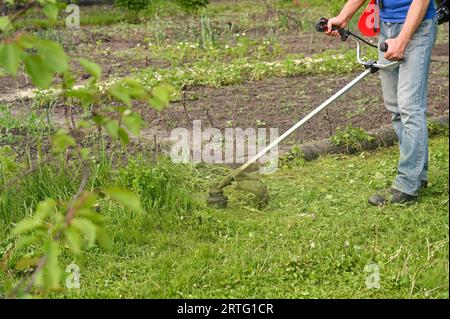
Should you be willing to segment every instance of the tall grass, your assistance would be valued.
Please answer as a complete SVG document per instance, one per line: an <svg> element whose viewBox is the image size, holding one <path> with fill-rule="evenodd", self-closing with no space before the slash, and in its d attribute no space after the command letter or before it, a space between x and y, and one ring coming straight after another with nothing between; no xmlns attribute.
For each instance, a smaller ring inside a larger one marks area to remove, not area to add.
<svg viewBox="0 0 450 319"><path fill-rule="evenodd" d="M138 155L137 157L130 159L128 165L120 169L118 173L119 183L124 187L130 189L140 195L141 201L145 209L150 212L181 215L185 213L191 212L200 206L194 195L193 197L195 173L188 165L175 164L165 157L160 157L156 165L148 164L146 160L142 155Z"/></svg>
<svg viewBox="0 0 450 319"><path fill-rule="evenodd" d="M78 169L73 165L68 166L59 159L49 165L44 165L40 167L35 171L24 178L20 178L15 184L8 184L11 180L5 180L6 184L0 184L0 239L6 238L13 225L22 219L31 216L38 203L43 200L50 197L59 200L66 200L75 192L77 180L79 173Z"/></svg>
<svg viewBox="0 0 450 319"><path fill-rule="evenodd" d="M112 184L131 190L138 194L149 218L165 223L164 218L170 223L182 216L189 215L192 211L200 206L200 202L194 195L197 183L194 170L188 166L173 164L169 159L162 157L156 161L149 161L142 155L135 157L130 157L127 165L117 168L113 167L113 155L108 153L100 146L98 152L89 163L91 175L85 191L93 191ZM33 172L21 178L13 185L8 184L14 176L8 180L0 179L0 186L0 240L6 237L13 224L26 217L30 216L39 202L47 198L54 198L61 201L68 201L76 191L80 181L82 168L79 163L67 161L64 157L59 157L49 163L41 166ZM110 216L114 214L120 214L113 218L120 225L123 221L123 214L129 214L105 199L101 199L99 205L101 213ZM8 187L2 188L3 184ZM141 215L141 225L143 220Z"/></svg>

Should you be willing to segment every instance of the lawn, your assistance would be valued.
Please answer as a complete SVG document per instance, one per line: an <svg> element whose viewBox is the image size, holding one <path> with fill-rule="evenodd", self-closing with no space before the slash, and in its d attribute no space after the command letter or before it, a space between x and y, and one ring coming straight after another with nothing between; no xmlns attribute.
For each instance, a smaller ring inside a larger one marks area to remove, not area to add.
<svg viewBox="0 0 450 319"><path fill-rule="evenodd" d="M317 18L335 15L345 1L235 0L214 0L196 12L183 11L175 1L155 0L154 5L137 13L113 5L81 6L80 29L65 28L66 11L57 12L52 0L42 0L49 4L44 13L37 3L13 21L0 16L0 297L104 298L449 298L449 146L448 127L430 126L430 187L421 191L418 203L408 206L371 207L366 200L376 190L389 187L396 173L397 146L349 155L330 155L306 162L298 145L327 138L360 142L368 138L367 131L390 124L392 115L384 109L379 76L372 75L315 117L280 145L279 169L273 174L261 176L271 195L268 207L258 208L245 193L238 196L234 185L225 190L230 196L228 209L216 209L205 205L209 187L231 171L229 166L203 163L175 165L168 156L172 129L181 128L192 134L194 120L202 121L202 129L277 128L281 134L365 70L357 61L353 41L344 42L314 31ZM440 26L430 68L428 117L448 115L448 23ZM79 289L66 284L75 269L79 269ZM377 59L376 49L364 49L364 58ZM357 33L356 18L348 26Z"/></svg>
<svg viewBox="0 0 450 319"><path fill-rule="evenodd" d="M101 203L101 215L105 218L108 231L113 234L114 244L110 251L93 248L88 250L83 259L75 261L81 268L80 289L63 289L50 293L50 297L117 298L386 298L448 298L449 279L448 246L448 137L436 137L430 141L430 187L422 192L418 203L407 207L402 206L375 208L367 205L367 198L374 190L388 186L394 174L398 152L396 147L352 156L327 156L316 161L294 164L264 178L271 195L270 204L262 211L232 200L229 209L219 210L205 207L202 203L206 182L215 180L223 169L205 166L185 167L183 180L175 180L179 172L167 177L167 188L172 182L182 186L172 203L161 194L160 210L149 208L142 215L127 211L105 202ZM28 181L21 191L8 198L12 201L9 212L21 211L37 197L66 189L70 193L71 179L61 180L61 176L46 172ZM186 206L184 188L192 186L197 202ZM39 194L35 192L41 178L47 178L50 185ZM10 242L5 232L10 226L2 222L2 248ZM370 285L370 278L379 268L379 289ZM121 172L123 180L137 173L131 165ZM64 254L63 263L70 264L72 260L69 254ZM109 172L103 172L102 180L109 180ZM11 279L7 274L2 274L5 284ZM2 204L7 200L2 195Z"/></svg>

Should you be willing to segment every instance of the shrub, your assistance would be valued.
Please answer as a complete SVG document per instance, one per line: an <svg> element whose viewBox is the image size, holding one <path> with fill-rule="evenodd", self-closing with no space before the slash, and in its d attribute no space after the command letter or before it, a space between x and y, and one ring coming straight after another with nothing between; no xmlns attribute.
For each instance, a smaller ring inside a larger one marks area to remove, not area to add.
<svg viewBox="0 0 450 319"><path fill-rule="evenodd" d="M188 12L195 12L202 8L207 6L209 4L209 0L175 0L178 5L184 10Z"/></svg>
<svg viewBox="0 0 450 319"><path fill-rule="evenodd" d="M116 0L116 4L117 6L125 8L132 11L140 11L145 9L154 1L152 0Z"/></svg>
<svg viewBox="0 0 450 319"><path fill-rule="evenodd" d="M117 6L125 8L132 11L140 11L146 9L151 5L156 4L166 4L169 2L175 2L183 10L187 12L196 12L200 9L207 6L209 4L209 0L174 0L170 1L150 0L115 0Z"/></svg>

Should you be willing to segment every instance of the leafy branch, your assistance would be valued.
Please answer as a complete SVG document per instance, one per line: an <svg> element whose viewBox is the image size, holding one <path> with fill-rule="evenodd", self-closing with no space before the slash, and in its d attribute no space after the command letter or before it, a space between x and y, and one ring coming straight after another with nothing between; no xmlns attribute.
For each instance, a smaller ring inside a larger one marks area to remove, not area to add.
<svg viewBox="0 0 450 319"><path fill-rule="evenodd" d="M71 199L67 201L48 198L38 204L32 217L19 221L12 231L12 236L16 239L14 247L2 263L13 270L31 270L18 281L7 296L11 298L28 296L35 287L43 290L58 289L64 276L59 263L59 258L62 250L68 247L69 252L75 256L81 256L84 241L90 247L97 243L107 249L112 245L111 239L106 231L103 218L96 212L95 207L98 196L102 193L125 208L138 212L143 211L138 197L132 192L112 186L93 192L87 192L85 188L91 176L89 161L90 147L84 147L89 131L104 131L112 140L118 140L125 145L129 143L130 135L139 136L144 121L138 113L133 111L134 102L145 103L158 110L166 107L175 91L171 86L162 84L149 91L138 81L130 78L125 79L104 90L97 84L102 75L101 66L84 58L76 61L91 77L86 86L75 89L75 76L70 67L71 59L57 42L41 39L30 34L14 31L13 23L25 14L28 9L39 6L49 19L56 19L58 14L58 4L56 0L27 1L24 7L9 17L0 17L0 78L2 74L16 76L23 65L23 70L30 76L35 87L45 90L54 85L56 77L61 79L60 90L65 103L67 127L62 127L51 136L52 154L47 159L30 165L29 173L48 163L56 155L65 155L73 160L81 169L81 177L77 188ZM0 166L2 171L14 166L12 156L1 155ZM13 257L20 254L25 248L33 249L34 257L22 256L11 266ZM86 116L78 120L73 113L74 108L81 108ZM5 180L2 187L11 185L11 181ZM11 180L17 182L17 177Z"/></svg>

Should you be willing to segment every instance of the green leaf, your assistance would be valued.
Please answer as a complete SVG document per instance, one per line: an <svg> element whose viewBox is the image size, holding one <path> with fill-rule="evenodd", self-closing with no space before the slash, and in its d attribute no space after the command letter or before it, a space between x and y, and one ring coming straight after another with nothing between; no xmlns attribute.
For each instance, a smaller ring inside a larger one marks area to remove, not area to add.
<svg viewBox="0 0 450 319"><path fill-rule="evenodd" d="M116 139L118 138L118 132L119 126L118 122L114 120L109 120L104 126L105 129L107 133L111 138Z"/></svg>
<svg viewBox="0 0 450 319"><path fill-rule="evenodd" d="M131 99L129 89L123 86L119 85L113 85L108 91L111 96L124 103L129 107L131 107Z"/></svg>
<svg viewBox="0 0 450 319"><path fill-rule="evenodd" d="M74 218L72 221L71 225L74 227L83 234L84 238L87 240L88 244L91 248L95 243L96 237L96 227L94 223L85 218Z"/></svg>
<svg viewBox="0 0 450 319"><path fill-rule="evenodd" d="M129 136L127 132L123 128L119 127L118 131L118 135L120 140L123 145L127 145L129 142Z"/></svg>
<svg viewBox="0 0 450 319"><path fill-rule="evenodd" d="M41 39L28 33L26 33L18 37L17 42L19 45L27 49L30 49L34 47L36 43L37 43L42 40Z"/></svg>
<svg viewBox="0 0 450 319"><path fill-rule="evenodd" d="M139 213L143 212L143 208L142 207L138 196L134 193L130 191L115 187L108 187L103 190L103 192L107 195L113 200L117 202L123 206L132 210Z"/></svg>
<svg viewBox="0 0 450 319"><path fill-rule="evenodd" d="M53 199L47 199L47 200L40 202L37 207L34 218L35 218L42 221L44 220L55 210L56 206L56 201Z"/></svg>
<svg viewBox="0 0 450 319"><path fill-rule="evenodd" d="M61 45L53 41L45 40L38 40L35 45L37 50L38 50L39 54L44 62L46 67L50 70L54 72L61 73L65 72L69 67L69 58L64 51Z"/></svg>
<svg viewBox="0 0 450 319"><path fill-rule="evenodd" d="M58 12L58 7L56 4L46 2L43 8L44 15L45 14L49 19L54 21L57 20Z"/></svg>
<svg viewBox="0 0 450 319"><path fill-rule="evenodd" d="M76 124L77 124L77 128L84 129L88 129L86 128L90 127L90 123L88 121L80 119Z"/></svg>
<svg viewBox="0 0 450 319"><path fill-rule="evenodd" d="M76 255L80 255L81 253L81 239L78 232L72 227L68 228L64 230L64 235L69 246L71 252Z"/></svg>
<svg viewBox="0 0 450 319"><path fill-rule="evenodd" d="M34 286L41 287L45 286L44 285L44 273L45 272L41 271L36 274Z"/></svg>
<svg viewBox="0 0 450 319"><path fill-rule="evenodd" d="M63 84L64 89L69 89L73 87L75 85L76 81L75 77L73 75L70 71L67 71L63 73Z"/></svg>
<svg viewBox="0 0 450 319"><path fill-rule="evenodd" d="M39 241L41 239L39 236L33 235L29 235L25 236L21 236L17 242L16 241L15 249L18 250L19 250L24 247Z"/></svg>
<svg viewBox="0 0 450 319"><path fill-rule="evenodd" d="M95 114L92 118L92 119L96 125L101 126L105 125L108 121L108 119L104 116L99 114Z"/></svg>
<svg viewBox="0 0 450 319"><path fill-rule="evenodd" d="M103 223L104 221L104 217L101 215L95 212L91 209L79 209L81 210L77 210L77 216L83 217L89 220L94 223L99 224Z"/></svg>
<svg viewBox="0 0 450 319"><path fill-rule="evenodd" d="M46 255L47 259L45 267L46 273L46 283L49 289L58 289L60 281L62 272L62 270L59 265L58 261L59 251L59 244L53 240L47 241L45 252L46 250Z"/></svg>
<svg viewBox="0 0 450 319"><path fill-rule="evenodd" d="M62 130L59 130L57 133L52 136L52 143L54 152L59 153L63 152L64 151L68 148L70 147L74 147L76 144L75 139L71 136L70 136Z"/></svg>
<svg viewBox="0 0 450 319"><path fill-rule="evenodd" d="M43 223L41 220L33 218L26 218L28 219L24 219L17 223L15 227L12 232L13 235L20 235L31 231L43 225Z"/></svg>
<svg viewBox="0 0 450 319"><path fill-rule="evenodd" d="M31 76L32 81L35 86L39 88L45 89L49 87L53 80L53 73L50 69L46 67L46 63L44 61L40 56L32 55L26 55L24 59L27 73Z"/></svg>
<svg viewBox="0 0 450 319"><path fill-rule="evenodd" d="M132 133L137 136L139 136L143 123L143 121L140 115L134 112L129 111L131 110L126 110L123 114L122 119L124 126Z"/></svg>
<svg viewBox="0 0 450 319"><path fill-rule="evenodd" d="M152 96L149 100L150 105L154 107L155 109L160 110L164 109L169 103L172 95L175 91L174 87L170 85L166 84L161 84L153 89L152 92Z"/></svg>
<svg viewBox="0 0 450 319"><path fill-rule="evenodd" d="M81 157L83 160L87 160L89 156L90 152L90 149L88 148L83 148L80 150L81 156Z"/></svg>
<svg viewBox="0 0 450 319"><path fill-rule="evenodd" d="M0 66L13 75L16 75L20 62L20 61L22 50L17 44L13 43L11 44L4 44L0 45Z"/></svg>
<svg viewBox="0 0 450 319"><path fill-rule="evenodd" d="M4 33L10 30L11 28L11 23L8 17L9 16L4 16L0 17L0 31L4 32Z"/></svg>
<svg viewBox="0 0 450 319"><path fill-rule="evenodd" d="M85 71L97 79L99 79L101 76L102 72L101 67L97 64L86 59L82 58L81 58L78 60L80 64L84 69Z"/></svg>
<svg viewBox="0 0 450 319"><path fill-rule="evenodd" d="M94 205L97 200L97 195L96 195L93 193L86 192L74 203L73 207L76 209L83 208L87 209L91 209Z"/></svg>
<svg viewBox="0 0 450 319"><path fill-rule="evenodd" d="M17 261L14 267L17 270L22 271L31 268L31 266L35 266L39 260L39 258L37 257L23 257Z"/></svg>
<svg viewBox="0 0 450 319"><path fill-rule="evenodd" d="M123 85L127 88L130 96L135 99L140 99L146 96L146 92L143 85L139 81L132 79L126 79L122 81Z"/></svg>
<svg viewBox="0 0 450 319"><path fill-rule="evenodd" d="M96 194L87 192L85 192L81 197L77 199L77 200L73 205L74 209L76 210L78 215L78 210L82 209L91 211L97 199L97 198Z"/></svg>
<svg viewBox="0 0 450 319"><path fill-rule="evenodd" d="M69 90L64 94L68 97L72 97L78 99L81 103L84 111L88 111L86 110L91 106L94 101L95 96L96 92L86 89L77 89L75 90Z"/></svg>

